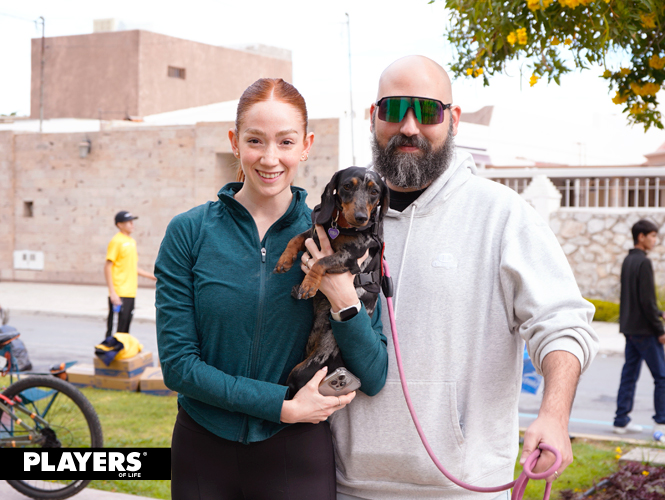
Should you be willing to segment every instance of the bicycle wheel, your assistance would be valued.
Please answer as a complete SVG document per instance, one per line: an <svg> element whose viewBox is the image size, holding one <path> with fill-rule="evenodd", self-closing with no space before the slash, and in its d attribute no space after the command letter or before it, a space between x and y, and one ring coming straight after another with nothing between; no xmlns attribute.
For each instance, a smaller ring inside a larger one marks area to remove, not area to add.
<svg viewBox="0 0 665 500"><path fill-rule="evenodd" d="M58 378L48 376L29 376L9 386L2 394L9 398L19 395L28 409L37 413L48 422L48 427L40 430L43 439L33 446L45 448L54 447L99 448L103 446L102 428L98 417L92 405L76 387ZM86 487L90 480L54 481L24 480L7 480L8 484L21 493L32 498L57 500L71 497ZM14 435L28 432L21 428L14 428Z"/></svg>

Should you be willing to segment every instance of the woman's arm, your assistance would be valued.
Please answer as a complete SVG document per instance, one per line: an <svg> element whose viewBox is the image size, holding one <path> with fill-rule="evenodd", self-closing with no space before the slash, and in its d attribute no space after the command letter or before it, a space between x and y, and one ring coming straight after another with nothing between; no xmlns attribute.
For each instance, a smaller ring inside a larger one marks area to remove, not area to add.
<svg viewBox="0 0 665 500"><path fill-rule="evenodd" d="M227 410L242 413L273 422L321 421L353 399L352 394L339 407L339 398L321 396L316 389L315 395L301 389L294 399L295 403L284 401L287 390L285 386L238 376L232 376L204 362L200 355L200 344L196 325L194 279L192 269L196 261L193 251L201 222L194 219L195 215L189 213L178 216L169 224L155 266L157 280L156 295L158 347L165 383L169 388L184 395ZM287 407L287 420L283 420L283 406Z"/></svg>

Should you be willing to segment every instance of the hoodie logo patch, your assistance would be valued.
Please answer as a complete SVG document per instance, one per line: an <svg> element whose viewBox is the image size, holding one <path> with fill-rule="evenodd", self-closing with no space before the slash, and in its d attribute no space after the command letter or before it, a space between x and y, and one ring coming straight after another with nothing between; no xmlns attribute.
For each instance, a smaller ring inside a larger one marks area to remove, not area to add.
<svg viewBox="0 0 665 500"><path fill-rule="evenodd" d="M440 253L433 259L432 263L432 267L439 268L443 268L450 269L457 268L457 262L455 258L452 254L448 253Z"/></svg>

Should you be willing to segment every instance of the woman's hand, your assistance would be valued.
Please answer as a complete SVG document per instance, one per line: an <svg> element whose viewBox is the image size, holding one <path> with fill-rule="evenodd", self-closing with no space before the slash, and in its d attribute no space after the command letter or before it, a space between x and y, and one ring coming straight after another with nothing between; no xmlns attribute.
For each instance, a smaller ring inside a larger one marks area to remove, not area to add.
<svg viewBox="0 0 665 500"><path fill-rule="evenodd" d="M353 400L355 396L355 391L346 395L338 396L324 396L319 393L319 385L327 373L327 367L324 367L316 373L308 383L298 391L292 400L283 403L280 419L282 423L295 423L299 422L318 423L327 419L332 413L343 408Z"/></svg>
<svg viewBox="0 0 665 500"><path fill-rule="evenodd" d="M321 281L319 289L328 299L334 312L348 307L350 307L358 303L358 296L353 283L355 278L349 271L340 274L326 273ZM321 247L320 251L313 239L309 238L305 241L307 251L303 253L301 260L301 269L307 274L318 259L334 254L327 234L321 225L315 225ZM358 264L361 265L369 256L369 249L362 258L358 259Z"/></svg>

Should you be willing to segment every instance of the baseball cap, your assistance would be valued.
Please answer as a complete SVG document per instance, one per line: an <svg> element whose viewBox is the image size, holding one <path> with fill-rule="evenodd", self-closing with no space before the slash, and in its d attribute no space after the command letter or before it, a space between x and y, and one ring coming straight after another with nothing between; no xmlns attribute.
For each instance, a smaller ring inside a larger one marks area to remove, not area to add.
<svg viewBox="0 0 665 500"><path fill-rule="evenodd" d="M116 224L122 222L130 221L136 219L138 219L138 217L134 215L127 211L121 211L116 214L115 218L115 222Z"/></svg>

